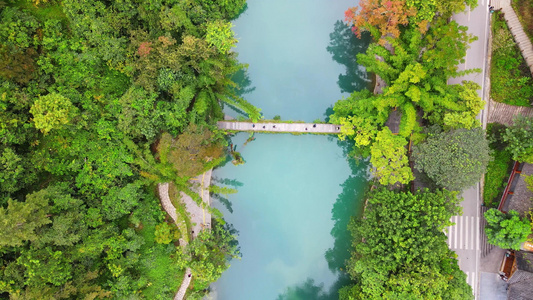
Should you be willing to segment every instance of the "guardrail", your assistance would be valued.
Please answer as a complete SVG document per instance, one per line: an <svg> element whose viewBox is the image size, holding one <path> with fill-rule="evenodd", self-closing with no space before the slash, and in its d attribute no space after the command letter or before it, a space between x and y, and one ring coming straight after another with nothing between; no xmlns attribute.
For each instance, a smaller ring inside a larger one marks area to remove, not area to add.
<svg viewBox="0 0 533 300"><path fill-rule="evenodd" d="M510 189L513 181L516 174L520 174L521 173L518 169L520 165L520 163L516 161L515 161L513 165L513 167L511 173L507 182L507 185L505 189L499 204L498 209L499 210L505 213L507 212L502 210L504 209L503 208L508 195L511 194L512 196L513 192Z"/></svg>

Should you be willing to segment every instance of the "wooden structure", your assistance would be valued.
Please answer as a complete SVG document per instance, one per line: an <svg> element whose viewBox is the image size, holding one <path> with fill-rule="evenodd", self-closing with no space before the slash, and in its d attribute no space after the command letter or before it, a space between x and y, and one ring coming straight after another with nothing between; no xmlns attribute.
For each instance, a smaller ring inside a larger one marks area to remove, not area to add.
<svg viewBox="0 0 533 300"><path fill-rule="evenodd" d="M507 281L513 274L516 270L516 265L515 254L513 250L511 250L506 252L502 261L499 272L498 272L501 278L505 281Z"/></svg>
<svg viewBox="0 0 533 300"><path fill-rule="evenodd" d="M508 126L513 124L513 118L518 115L529 117L533 117L533 108L528 107L516 106L497 102L490 100L488 109L489 113L488 118L488 123L499 123Z"/></svg>
<svg viewBox="0 0 533 300"><path fill-rule="evenodd" d="M512 195L514 191L511 191L511 186L515 177L516 174L520 174L521 172L519 171L520 163L516 161L515 161L505 189L499 204L498 209L499 210L505 213L504 208L508 195Z"/></svg>

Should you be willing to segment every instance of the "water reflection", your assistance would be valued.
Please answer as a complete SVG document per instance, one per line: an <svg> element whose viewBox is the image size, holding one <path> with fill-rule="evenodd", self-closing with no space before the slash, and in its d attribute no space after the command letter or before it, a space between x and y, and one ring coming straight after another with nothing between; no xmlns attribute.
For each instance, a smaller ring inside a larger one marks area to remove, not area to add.
<svg viewBox="0 0 533 300"><path fill-rule="evenodd" d="M220 185L228 186L232 188L236 189L243 186L243 183L235 179L223 178L219 178L215 176L213 176L211 180L211 181ZM217 200L231 213L233 213L232 202L221 194L215 193L210 193L210 197Z"/></svg>
<svg viewBox="0 0 533 300"><path fill-rule="evenodd" d="M316 284L312 278L308 278L304 283L292 287L288 287L284 293L279 295L275 300L302 300L306 299L321 300L328 300L332 298L324 291L324 284Z"/></svg>
<svg viewBox="0 0 533 300"><path fill-rule="evenodd" d="M211 194L211 198L212 198L219 201L230 213L233 213L233 210L231 201L225 197L219 194Z"/></svg>
<svg viewBox="0 0 533 300"><path fill-rule="evenodd" d="M248 3L245 3L244 5L235 17L232 18L231 21L238 19L241 15L247 11L248 7Z"/></svg>
<svg viewBox="0 0 533 300"><path fill-rule="evenodd" d="M334 31L330 35L330 43L326 49L331 54L333 59L340 64L345 65L346 69L346 74L339 74L337 83L343 93L350 93L367 88L371 81L368 72L361 66L357 64L356 57L357 53L363 53L367 48L371 41L371 38L369 34L363 34L361 39L358 39L348 26L338 19L334 26Z"/></svg>
<svg viewBox="0 0 533 300"><path fill-rule="evenodd" d="M236 95L240 96L241 97L246 94L253 92L256 88L255 86L251 87L252 82L248 73L247 67L243 67L231 76L231 80L236 83L236 87L233 89Z"/></svg>
<svg viewBox="0 0 533 300"><path fill-rule="evenodd" d="M329 248L324 255L330 270L337 275L337 279L333 285L326 289L323 284L316 284L312 278L309 278L301 284L295 285L287 288L284 293L279 295L277 300L305 300L309 299L326 300L338 299L338 293L339 289L349 284L350 279L345 269L346 260L350 258L351 241L351 237L347 227L351 217L356 216L361 212L363 203L361 200L366 190L360 187L365 187L370 177L368 170L368 161L349 158L348 163L352 171L350 176L341 184L342 191L338 196L332 208L332 220L335 222L330 234L334 237L333 247ZM343 150L343 154L347 157L353 150L353 144L348 141L342 141L338 140L337 143Z"/></svg>
<svg viewBox="0 0 533 300"><path fill-rule="evenodd" d="M242 68L232 74L230 79L236 84L232 89L235 96L242 98L244 98L244 95L251 93L257 88L253 85L248 72L247 65L242 65ZM221 106L230 108L231 110L244 117L248 116L245 112L234 106L223 102Z"/></svg>
<svg viewBox="0 0 533 300"><path fill-rule="evenodd" d="M236 179L223 178L219 178L215 176L213 176L211 180L217 183L224 184L222 185L227 185L234 188L242 187L244 184Z"/></svg>
<svg viewBox="0 0 533 300"><path fill-rule="evenodd" d="M225 232L234 238L228 243L229 248L233 248L235 249L234 253L239 257L242 258L242 254L240 250L240 247L239 242L237 238L239 235L239 231L235 228L233 224L229 223L223 218L219 221L223 224L222 226ZM215 219L214 223L218 222ZM231 260L230 258L229 261Z"/></svg>

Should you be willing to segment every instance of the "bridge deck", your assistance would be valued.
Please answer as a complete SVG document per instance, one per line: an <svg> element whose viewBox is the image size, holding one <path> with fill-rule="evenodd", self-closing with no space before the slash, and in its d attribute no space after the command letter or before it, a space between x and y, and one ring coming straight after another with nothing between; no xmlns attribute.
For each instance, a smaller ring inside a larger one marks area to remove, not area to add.
<svg viewBox="0 0 533 300"><path fill-rule="evenodd" d="M259 123L230 121L219 121L217 125L219 129L239 131L262 132L276 132L299 133L308 133L335 134L340 133L340 125L331 124L307 123L265 123L257 122Z"/></svg>

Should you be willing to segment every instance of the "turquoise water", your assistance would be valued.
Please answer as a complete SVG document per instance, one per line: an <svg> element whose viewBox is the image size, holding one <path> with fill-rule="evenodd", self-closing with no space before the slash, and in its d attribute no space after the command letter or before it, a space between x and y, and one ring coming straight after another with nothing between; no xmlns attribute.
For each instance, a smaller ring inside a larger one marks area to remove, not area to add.
<svg viewBox="0 0 533 300"><path fill-rule="evenodd" d="M348 146L333 136L274 134L255 134L255 140L244 146L248 133L239 133L231 140L246 161L245 165L235 166L230 163L214 171L213 184L235 187L239 192L213 204L223 212L225 220L237 230L242 259L231 261L231 266L211 288L213 297L221 300L278 299L338 299L337 289L347 283L347 276L342 269L349 254L350 235L346 229L349 219L359 211L368 176L366 164L347 159ZM369 81L364 71L355 64L355 53L366 48L366 42L355 39L350 31L340 23L345 9L358 3L350 1L283 1L279 0L259 1L248 1L248 9L235 23L234 29L240 41L237 50L240 61L249 63L247 94L242 95L255 105L261 107L267 119L279 114L284 119L313 121L318 118L325 120L330 106L348 92L366 87Z"/></svg>
<svg viewBox="0 0 533 300"><path fill-rule="evenodd" d="M242 90L244 98L261 109L265 117L270 119L279 114L283 120L300 120L312 122L316 119L324 120L327 108L349 93L366 88L370 80L363 68L357 65L355 61L356 54L365 50L369 42L368 38L361 40L357 39L348 27L343 24L344 12L348 7L356 6L359 2L351 0L250 0L248 4L248 8L234 23L234 31L239 42L235 51L238 52L240 62L248 64L248 81L240 80L241 85L245 82L250 84Z"/></svg>

